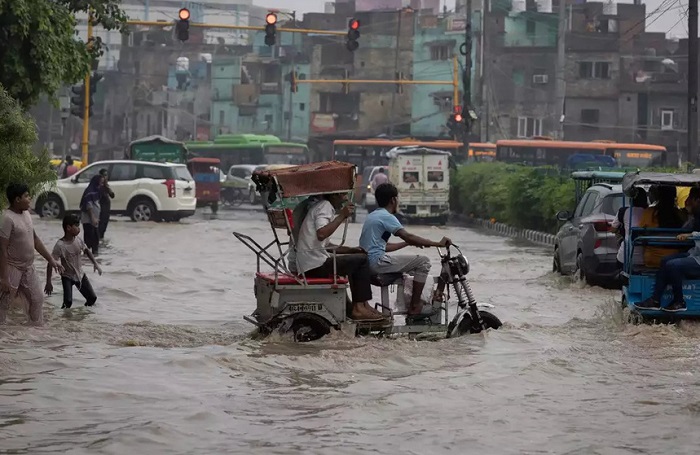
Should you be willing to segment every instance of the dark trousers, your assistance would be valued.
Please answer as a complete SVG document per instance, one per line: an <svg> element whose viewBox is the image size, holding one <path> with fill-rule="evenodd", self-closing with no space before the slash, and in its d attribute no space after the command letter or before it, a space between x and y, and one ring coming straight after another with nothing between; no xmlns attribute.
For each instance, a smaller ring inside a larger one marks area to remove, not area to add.
<svg viewBox="0 0 700 455"><path fill-rule="evenodd" d="M684 302L683 298L682 281L686 274L695 274L700 273L700 264L686 252L667 256L662 259L661 264L656 276L655 290L653 296L655 301L660 302L664 291L667 285L670 284L673 290L673 302Z"/></svg>
<svg viewBox="0 0 700 455"><path fill-rule="evenodd" d="M73 285L77 287L79 291L86 300L85 306L93 306L97 299L95 292L91 284L86 275L83 275L81 282L77 282L70 278L62 276L61 279L63 290L63 304L62 308L72 308Z"/></svg>
<svg viewBox="0 0 700 455"><path fill-rule="evenodd" d="M93 254L96 255L98 254L99 246L99 238L98 227L91 224L83 224L83 228L84 242L88 248L90 248Z"/></svg>
<svg viewBox="0 0 700 455"><path fill-rule="evenodd" d="M100 240L103 239L109 223L110 217L111 205L111 201L108 199L100 202L101 207L99 223L98 231Z"/></svg>
<svg viewBox="0 0 700 455"><path fill-rule="evenodd" d="M357 303L366 302L372 300L372 294L370 280L370 270L367 255L363 254L340 254L336 256L336 273L340 276L348 276L352 297L352 302ZM305 276L311 278L323 278L333 276L333 257L331 257L321 266L305 273Z"/></svg>

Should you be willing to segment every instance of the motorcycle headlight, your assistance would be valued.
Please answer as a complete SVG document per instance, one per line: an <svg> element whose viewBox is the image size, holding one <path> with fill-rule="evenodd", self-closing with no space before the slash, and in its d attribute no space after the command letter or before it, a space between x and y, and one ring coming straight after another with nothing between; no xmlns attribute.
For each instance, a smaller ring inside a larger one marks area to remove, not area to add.
<svg viewBox="0 0 700 455"><path fill-rule="evenodd" d="M465 275L469 273L470 269L470 267L468 259L463 255L459 255L458 258L459 263L461 267L464 271Z"/></svg>

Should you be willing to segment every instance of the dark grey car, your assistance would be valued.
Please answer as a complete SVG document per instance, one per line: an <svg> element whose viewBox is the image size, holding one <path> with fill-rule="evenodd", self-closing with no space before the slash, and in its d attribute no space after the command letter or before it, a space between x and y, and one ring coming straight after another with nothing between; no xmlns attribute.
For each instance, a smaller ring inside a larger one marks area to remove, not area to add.
<svg viewBox="0 0 700 455"><path fill-rule="evenodd" d="M616 259L618 244L616 236L611 230L611 225L624 202L621 185L601 183L592 186L585 192L573 214L563 210L557 214L557 219L564 222L556 235L553 262L553 270L562 274L576 274L590 284L615 281L619 272Z"/></svg>

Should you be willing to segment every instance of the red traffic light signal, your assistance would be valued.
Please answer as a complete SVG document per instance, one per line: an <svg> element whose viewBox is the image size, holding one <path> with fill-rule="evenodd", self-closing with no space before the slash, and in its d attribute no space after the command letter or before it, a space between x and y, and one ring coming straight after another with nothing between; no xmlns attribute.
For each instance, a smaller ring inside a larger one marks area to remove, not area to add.
<svg viewBox="0 0 700 455"><path fill-rule="evenodd" d="M463 120L463 116L460 114L455 114L454 116L454 120L459 123L461 123Z"/></svg>
<svg viewBox="0 0 700 455"><path fill-rule="evenodd" d="M178 16L180 20L187 21L190 19L190 11L186 8L181 8L179 11L179 12Z"/></svg>
<svg viewBox="0 0 700 455"><path fill-rule="evenodd" d="M359 30L360 24L359 20L355 19L350 19L348 23L348 30L346 43L346 47L350 52L355 51L359 47L359 43L357 41L360 36L360 32Z"/></svg>
<svg viewBox="0 0 700 455"><path fill-rule="evenodd" d="M266 23L270 25L275 25L277 22L277 15L274 13L268 13L266 16Z"/></svg>

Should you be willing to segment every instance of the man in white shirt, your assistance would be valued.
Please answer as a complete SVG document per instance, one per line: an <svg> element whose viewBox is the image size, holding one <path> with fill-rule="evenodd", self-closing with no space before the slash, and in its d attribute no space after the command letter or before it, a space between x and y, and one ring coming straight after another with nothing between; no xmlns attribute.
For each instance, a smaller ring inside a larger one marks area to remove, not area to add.
<svg viewBox="0 0 700 455"><path fill-rule="evenodd" d="M385 169L382 167L380 167L377 173L373 178L370 184L373 191L375 191L378 186L382 184L390 182L388 177L385 173Z"/></svg>
<svg viewBox="0 0 700 455"><path fill-rule="evenodd" d="M355 209L353 203L347 203L347 194L330 194L304 202L294 211L294 230L293 234L295 246L289 253L289 267L292 272L302 274L309 278L316 277L321 278L333 276L334 260L328 249L335 248L336 253L335 264L337 276L348 276L352 297L352 305L349 309L349 317L355 320L366 321L380 321L386 318L382 314L372 308L368 303L372 298L369 263L366 252L359 248L332 245L328 240L338 228L353 214ZM299 222L299 217L304 220Z"/></svg>

